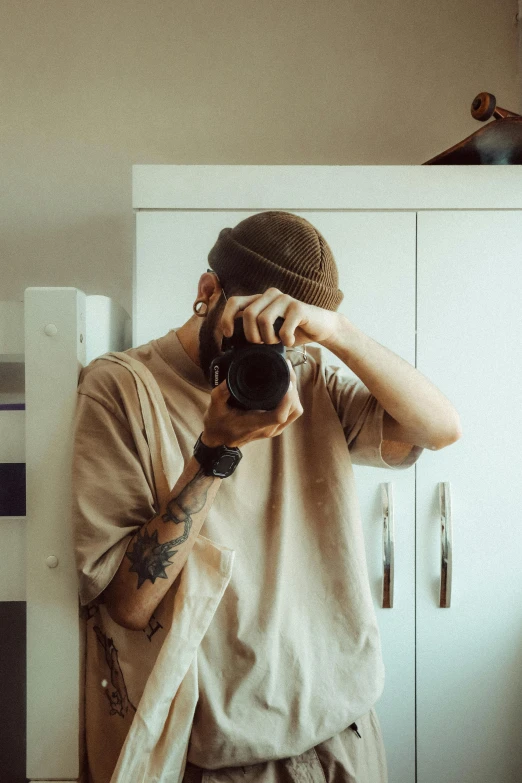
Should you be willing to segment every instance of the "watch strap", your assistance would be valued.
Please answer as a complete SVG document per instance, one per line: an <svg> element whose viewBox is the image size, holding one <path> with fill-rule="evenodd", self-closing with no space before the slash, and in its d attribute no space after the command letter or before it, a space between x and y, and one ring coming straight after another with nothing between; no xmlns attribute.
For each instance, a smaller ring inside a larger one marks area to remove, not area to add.
<svg viewBox="0 0 522 783"><path fill-rule="evenodd" d="M232 475L236 468L242 458L242 454L239 448L223 445L215 447L206 446L202 441L202 432L195 445L193 454L196 460L198 461L206 475L213 475L217 477L224 478Z"/></svg>

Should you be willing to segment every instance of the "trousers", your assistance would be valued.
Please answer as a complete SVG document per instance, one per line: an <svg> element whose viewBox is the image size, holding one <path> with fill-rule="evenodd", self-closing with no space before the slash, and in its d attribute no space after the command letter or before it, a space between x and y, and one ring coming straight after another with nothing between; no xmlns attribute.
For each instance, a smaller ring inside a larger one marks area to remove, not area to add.
<svg viewBox="0 0 522 783"><path fill-rule="evenodd" d="M187 763L183 783L388 783L386 758L380 724L374 708L342 732L298 756L270 761L242 767L227 767L215 770L209 770Z"/></svg>

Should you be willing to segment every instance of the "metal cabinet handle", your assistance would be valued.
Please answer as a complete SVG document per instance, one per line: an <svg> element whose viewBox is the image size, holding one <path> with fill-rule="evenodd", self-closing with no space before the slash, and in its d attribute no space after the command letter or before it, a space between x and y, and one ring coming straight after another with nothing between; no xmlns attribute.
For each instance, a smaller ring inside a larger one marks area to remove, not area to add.
<svg viewBox="0 0 522 783"><path fill-rule="evenodd" d="M450 482L439 482L439 489L441 522L441 572L440 595L440 608L449 608L451 604L452 572L452 518Z"/></svg>
<svg viewBox="0 0 522 783"><path fill-rule="evenodd" d="M393 487L391 482L381 483L381 492L383 523L383 578L382 601L382 608L393 608L394 586L394 516L393 493Z"/></svg>

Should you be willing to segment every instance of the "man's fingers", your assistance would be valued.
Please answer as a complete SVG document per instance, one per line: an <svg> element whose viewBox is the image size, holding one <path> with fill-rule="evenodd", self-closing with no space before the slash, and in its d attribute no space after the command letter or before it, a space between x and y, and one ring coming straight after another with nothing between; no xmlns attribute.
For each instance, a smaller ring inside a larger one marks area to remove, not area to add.
<svg viewBox="0 0 522 783"><path fill-rule="evenodd" d="M281 342L287 347L292 347L295 343L295 336L294 332L301 322L302 320L302 316L297 306L295 307L292 305L286 310L284 322L280 330L279 335Z"/></svg>
<svg viewBox="0 0 522 783"><path fill-rule="evenodd" d="M303 408L299 404L299 406L292 408L290 412L288 417L284 423L278 424L272 432L270 437L276 437L283 432L284 429L292 423L303 414Z"/></svg>
<svg viewBox="0 0 522 783"><path fill-rule="evenodd" d="M274 324L278 317L283 317L285 311L286 301L285 297L278 293L270 304L264 303L262 310L257 316L257 327L261 337L261 341L267 345L276 344L281 341L275 333Z"/></svg>
<svg viewBox="0 0 522 783"><path fill-rule="evenodd" d="M276 288L269 288L264 293L250 296L243 296L231 297L226 304L221 320L221 325L225 336L231 336L233 332L233 322L241 311L244 323L245 335L248 341L257 344L261 343L274 344L279 341L274 332L273 325L277 317L283 313L287 304L291 299Z"/></svg>
<svg viewBox="0 0 522 783"><path fill-rule="evenodd" d="M225 378L218 386L213 388L211 392L211 397L217 401L215 402L223 403L227 401L230 396L230 392L229 392L226 379Z"/></svg>
<svg viewBox="0 0 522 783"><path fill-rule="evenodd" d="M257 320L257 318L262 308L258 307L254 304L251 304L243 313L243 326L246 338L249 342L257 344L263 343L263 338L260 332Z"/></svg>
<svg viewBox="0 0 522 783"><path fill-rule="evenodd" d="M238 314L246 308L250 304L258 299L262 295L256 294L258 295L244 296L236 296L232 297L228 300L223 312L221 319L221 326L224 335L228 337L232 336L234 328L234 320Z"/></svg>
<svg viewBox="0 0 522 783"><path fill-rule="evenodd" d="M296 407L296 403L300 405L296 385L296 377L292 368L291 373L291 378L289 387L287 392L273 412L275 423L280 424L286 424L292 408Z"/></svg>

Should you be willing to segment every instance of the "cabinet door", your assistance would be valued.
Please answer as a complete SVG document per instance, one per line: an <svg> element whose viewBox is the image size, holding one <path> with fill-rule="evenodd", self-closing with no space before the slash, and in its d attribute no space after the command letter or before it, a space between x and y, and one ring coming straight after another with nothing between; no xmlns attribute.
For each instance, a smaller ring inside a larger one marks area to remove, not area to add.
<svg viewBox="0 0 522 783"><path fill-rule="evenodd" d="M384 694L377 705L387 753L390 783L413 783L415 774L414 636L414 492L415 470L399 471L379 470L355 466L366 545L369 577L381 633L386 675ZM303 211L297 213L309 220L322 232L332 248L339 267L341 288L346 295L340 309L359 328L409 361L415 364L415 213L392 213ZM142 211L137 214L137 247L135 280L134 345L142 344L185 322L191 315L199 277L205 271L207 255L221 228L235 225L252 212L228 211ZM382 544L383 522L380 486L385 482L393 482L396 515L395 542L395 599L393 609L382 609ZM332 355L334 364L340 361Z"/></svg>
<svg viewBox="0 0 522 783"><path fill-rule="evenodd" d="M417 467L417 742L419 783L519 783L522 772L522 570L520 566L522 527L520 518L522 415L522 310L520 305L522 244L522 212L421 212L418 217L418 368L442 389L460 413L464 437L441 452L425 452ZM454 538L451 607L439 608L441 545L439 482L450 483Z"/></svg>
<svg viewBox="0 0 522 783"><path fill-rule="evenodd" d="M414 568L415 554L414 520L415 470L395 471L354 465L365 540L369 578L380 631L386 675L384 692L376 706L385 745L390 783L413 783L415 776ZM340 287L346 295L339 309L361 330L414 365L415 361L415 213L300 213L321 231L331 246L339 268ZM392 485L395 542L394 557L394 593L393 608L382 609L383 555L383 513L381 485L388 482ZM339 364L339 359L331 355L332 364Z"/></svg>

